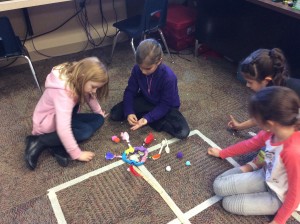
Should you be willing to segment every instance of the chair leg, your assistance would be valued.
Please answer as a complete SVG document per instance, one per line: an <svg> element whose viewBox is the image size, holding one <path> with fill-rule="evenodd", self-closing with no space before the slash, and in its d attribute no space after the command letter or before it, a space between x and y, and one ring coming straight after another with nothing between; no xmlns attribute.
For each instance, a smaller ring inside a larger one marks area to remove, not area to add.
<svg viewBox="0 0 300 224"><path fill-rule="evenodd" d="M21 56L23 57L27 60L33 76L36 83L41 93L42 93L42 90L40 86L37 78L36 75L35 71L31 62L31 61L28 56L24 55Z"/></svg>
<svg viewBox="0 0 300 224"><path fill-rule="evenodd" d="M134 40L135 39L131 38L131 46L134 54L134 56L136 52L134 44Z"/></svg>
<svg viewBox="0 0 300 224"><path fill-rule="evenodd" d="M195 42L194 57L198 57L198 48L200 47L198 39L196 39Z"/></svg>
<svg viewBox="0 0 300 224"><path fill-rule="evenodd" d="M171 55L168 47L165 39L162 31L160 30L162 29L158 29L158 31L161 37L166 49L168 54L171 59L171 62L174 63L173 59Z"/></svg>
<svg viewBox="0 0 300 224"><path fill-rule="evenodd" d="M120 33L120 31L117 31L117 33L114 38L112 48L110 59L110 64L112 61L114 51L117 41L118 37Z"/></svg>

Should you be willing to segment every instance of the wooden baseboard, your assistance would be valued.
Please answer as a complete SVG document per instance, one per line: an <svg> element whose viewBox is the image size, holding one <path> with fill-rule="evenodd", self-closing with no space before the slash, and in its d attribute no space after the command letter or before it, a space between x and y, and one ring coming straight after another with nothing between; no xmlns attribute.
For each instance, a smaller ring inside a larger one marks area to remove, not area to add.
<svg viewBox="0 0 300 224"><path fill-rule="evenodd" d="M29 50L29 52L30 58L32 62L39 61L49 58L40 54L36 51L38 51L45 55L50 56L50 58L64 55L71 54L87 50L94 48L89 44L86 48L86 41L80 41L82 42L73 43L65 45L49 48L40 49L34 50ZM19 65L26 64L27 62L28 61L22 59L18 59L10 65L7 67L13 67ZM98 48L99 48L112 45L113 38L106 38L103 42ZM6 60L0 61L0 68L7 65L12 62L13 59L9 59L11 60ZM127 36L124 35L120 35L118 39L118 43L128 40ZM94 39L95 43L101 42L100 41L100 39Z"/></svg>
<svg viewBox="0 0 300 224"><path fill-rule="evenodd" d="M86 45L86 41L82 42L73 43L65 45L50 48L46 48L41 50L40 49L29 51L29 54L33 62L43 60L48 58L50 58L42 55L43 54L51 57L55 57L70 54L76 53L87 50L91 49L94 47L90 44ZM112 41L110 38L106 38L103 42L99 47L103 47L107 46L112 45ZM101 40L94 40L96 44L97 43Z"/></svg>

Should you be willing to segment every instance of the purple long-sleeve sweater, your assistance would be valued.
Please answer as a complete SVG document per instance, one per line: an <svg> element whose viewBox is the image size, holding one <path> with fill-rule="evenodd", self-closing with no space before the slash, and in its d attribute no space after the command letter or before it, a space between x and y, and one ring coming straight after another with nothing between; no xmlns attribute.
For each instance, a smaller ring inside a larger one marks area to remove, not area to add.
<svg viewBox="0 0 300 224"><path fill-rule="evenodd" d="M180 99L178 93L177 78L173 71L165 64L160 64L155 72L147 76L143 74L138 65L136 65L133 67L131 75L128 82L128 85L125 90L123 99L124 105L124 113L126 118L130 114L135 114L133 106L134 99L138 93L138 91L142 93L146 100L155 105L154 109L148 113L144 115L144 118L150 123L159 119L166 115L169 112L170 108L179 108L180 104Z"/></svg>

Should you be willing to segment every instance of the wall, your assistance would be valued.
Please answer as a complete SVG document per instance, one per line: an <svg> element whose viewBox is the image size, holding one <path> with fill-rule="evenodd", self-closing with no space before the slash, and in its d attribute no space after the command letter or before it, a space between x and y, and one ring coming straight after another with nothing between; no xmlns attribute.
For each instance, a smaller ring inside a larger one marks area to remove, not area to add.
<svg viewBox="0 0 300 224"><path fill-rule="evenodd" d="M290 66L290 73L292 77L300 78L300 68L299 64L300 52L300 41L298 40L300 36L300 15L299 11L293 11L280 3L276 7L285 11L276 10L246 1L226 0L221 1L201 0L198 5L198 16L196 26L196 38L202 43L204 43L214 50L222 54L233 61L239 62L252 52L260 48L264 48L271 49L276 47L282 49Z"/></svg>
<svg viewBox="0 0 300 224"><path fill-rule="evenodd" d="M46 35L29 40L26 41L25 45L33 61L45 59L46 57L39 54L35 51L34 46L40 52L46 55L53 56L57 56L81 51L93 47L90 43L86 49L87 38L85 33L77 17L75 17L59 29ZM75 1L79 2L79 0L38 6L28 8L28 11L32 26L34 36L47 32L54 29L75 14L76 8ZM90 27L91 35L96 43L98 43L103 39L104 35L102 27L99 2L102 2L103 12L108 24L108 30L107 35L113 35L117 32L111 25L116 21L115 14L116 10L118 20L126 18L126 13L125 0L104 0L100 1L94 0L87 0L86 3L87 14L89 22L94 26L98 33ZM25 39L26 29L26 25L22 11L22 9L16 9L14 10L4 11L0 12L0 16L5 16L9 17L15 32L21 39ZM105 38L101 46L112 45L112 38ZM114 12L113 3L114 2L115 10ZM105 23L103 27L107 27Z"/></svg>

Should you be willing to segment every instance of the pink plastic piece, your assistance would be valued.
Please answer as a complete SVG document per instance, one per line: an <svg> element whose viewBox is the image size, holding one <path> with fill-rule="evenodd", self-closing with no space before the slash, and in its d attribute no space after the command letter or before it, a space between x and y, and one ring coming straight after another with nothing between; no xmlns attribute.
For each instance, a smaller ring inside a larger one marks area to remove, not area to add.
<svg viewBox="0 0 300 224"><path fill-rule="evenodd" d="M119 143L120 142L120 138L119 138L116 136L112 136L112 141L116 143Z"/></svg>
<svg viewBox="0 0 300 224"><path fill-rule="evenodd" d="M124 141L129 142L129 134L126 132L121 132L121 135L120 133L122 140L126 140Z"/></svg>

